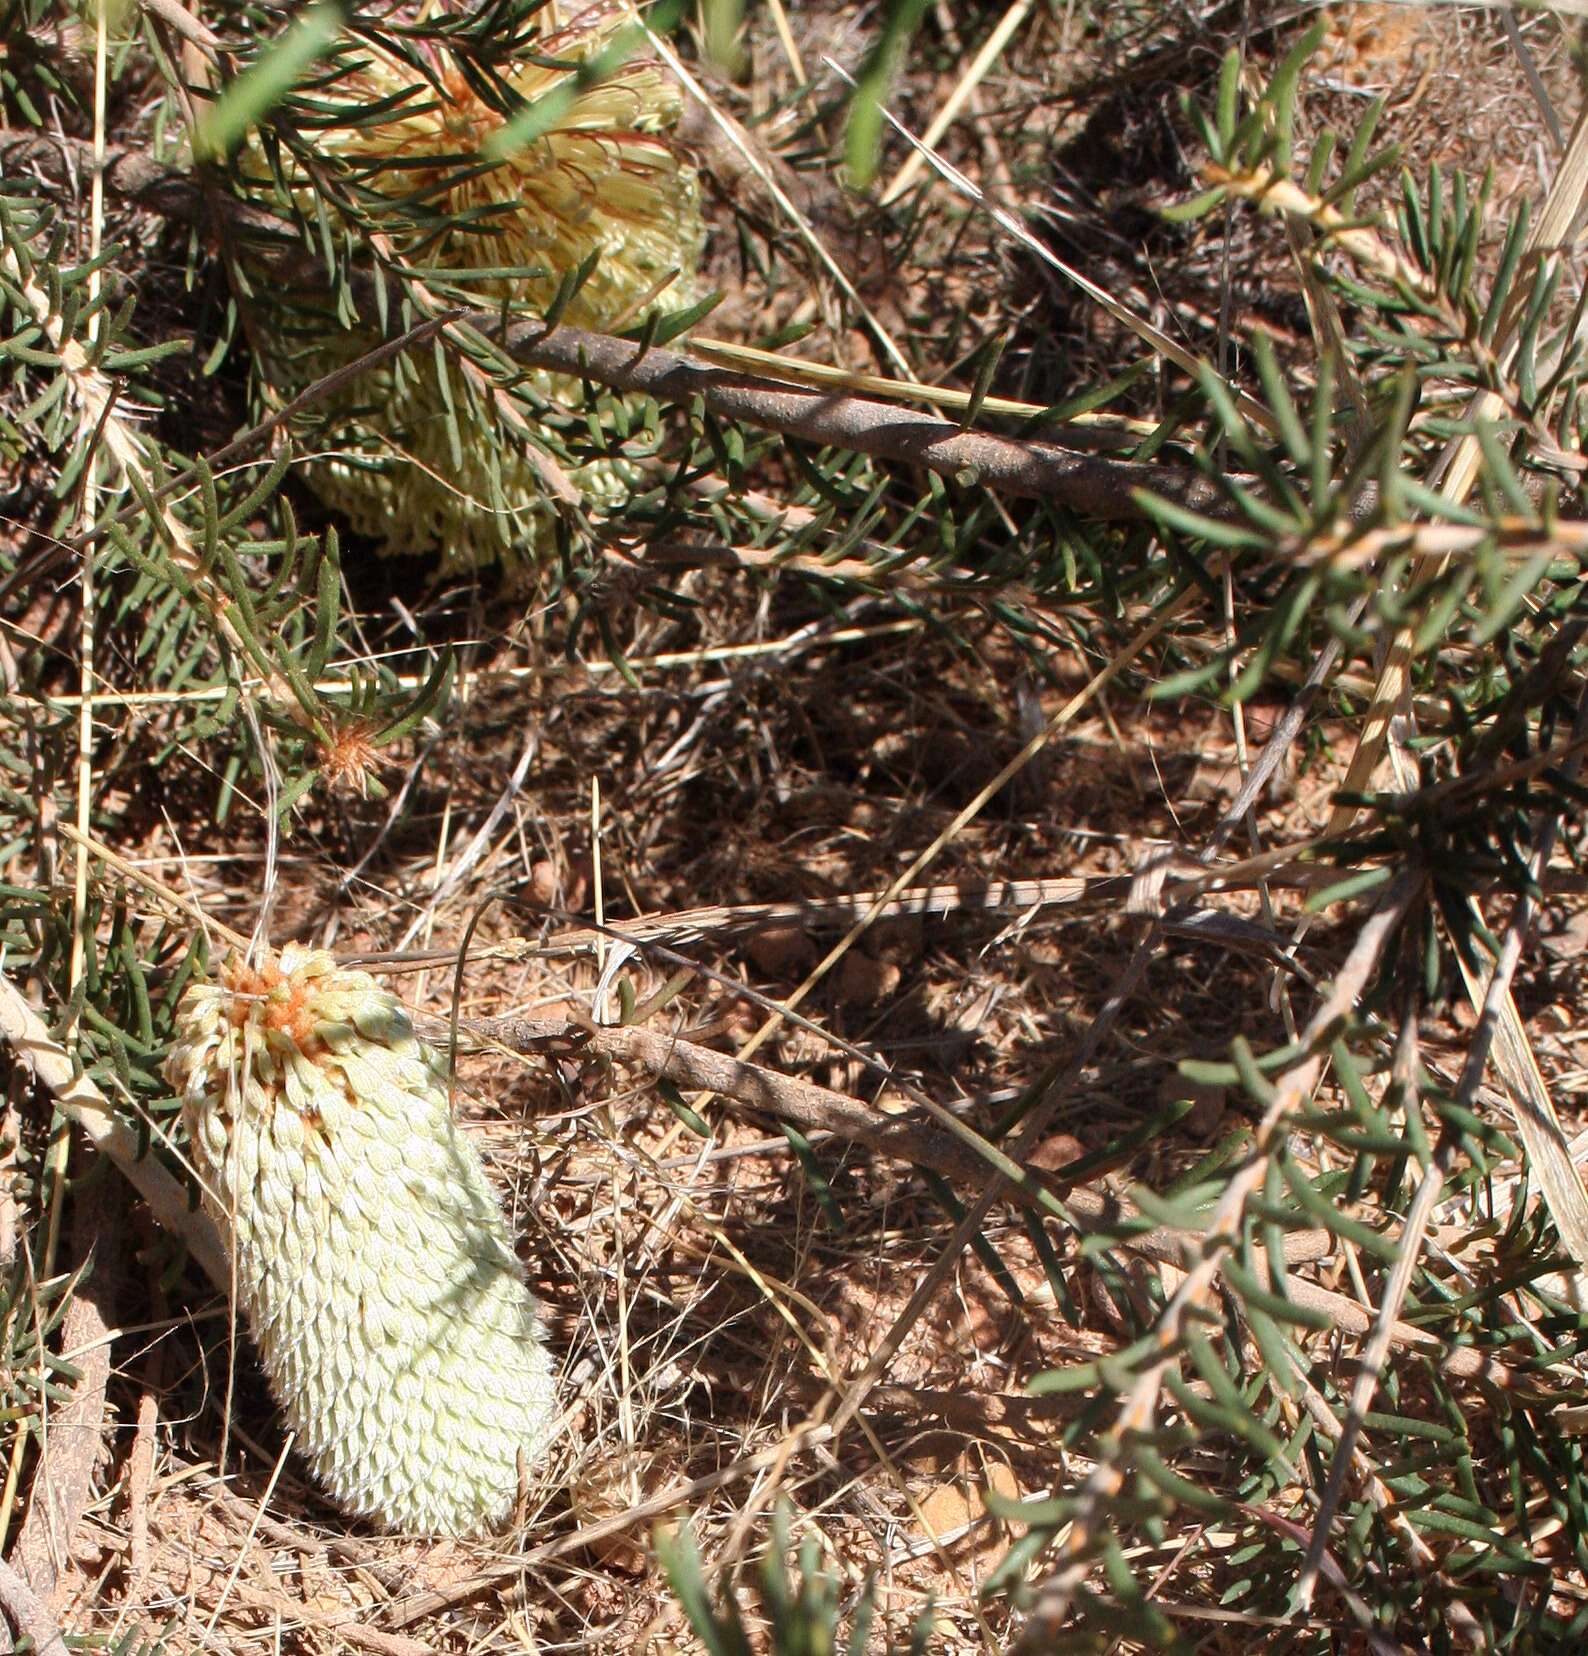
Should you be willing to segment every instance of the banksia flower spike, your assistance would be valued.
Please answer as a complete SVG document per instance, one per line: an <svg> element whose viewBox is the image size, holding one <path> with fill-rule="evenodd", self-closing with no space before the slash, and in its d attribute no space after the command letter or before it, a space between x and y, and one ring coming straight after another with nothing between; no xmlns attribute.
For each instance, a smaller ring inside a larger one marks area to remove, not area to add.
<svg viewBox="0 0 1588 1656"><path fill-rule="evenodd" d="M315 1476L344 1509L397 1530L461 1536L497 1528L511 1518L524 1470L540 1464L558 1413L552 1371L534 1306L477 1153L452 1123L442 1064L417 1038L401 1005L364 973L338 969L330 955L287 946L277 962L258 969L231 962L218 982L188 989L166 1073L178 1093L208 1208L233 1250L238 1292L272 1388Z"/></svg>
<svg viewBox="0 0 1588 1656"><path fill-rule="evenodd" d="M317 92L319 153L343 164L377 220L385 200L397 211L390 246L428 268L457 271L538 270L540 275L494 275L470 280L469 293L545 311L565 277L597 254L595 269L560 314L571 324L599 330L625 325L655 300L675 310L691 302L704 232L697 177L664 135L682 114L680 91L658 62L636 50L585 85L577 71L611 49L632 18L617 5L597 3L552 26L555 7L517 53L481 65L467 61L463 42L411 41L417 63L361 39L353 66ZM327 406L345 417L334 433L340 455L316 458L308 472L318 494L389 553L439 550L446 565L533 561L548 544L555 511L518 420L504 410L501 394L422 353L366 374ZM372 335L338 326L327 307L325 327L295 359L288 377L299 386L357 358L377 343ZM569 478L590 503L608 507L628 496L638 475L621 462L597 461L571 470ZM576 406L583 400L578 381L531 370L518 383L538 402ZM545 123L523 142L510 137L519 109ZM417 15L428 22L466 9L432 0ZM402 202L423 201L424 217L405 229Z"/></svg>

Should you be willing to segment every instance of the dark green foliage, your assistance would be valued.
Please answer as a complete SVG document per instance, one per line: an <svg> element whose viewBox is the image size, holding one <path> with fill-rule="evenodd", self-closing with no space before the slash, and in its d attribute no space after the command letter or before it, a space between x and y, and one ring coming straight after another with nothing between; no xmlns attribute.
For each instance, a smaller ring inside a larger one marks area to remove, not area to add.
<svg viewBox="0 0 1588 1656"><path fill-rule="evenodd" d="M748 1621L737 1593L729 1586L714 1595L706 1583L697 1550L686 1531L662 1530L656 1536L656 1551L673 1590L709 1656L748 1656L757 1649L770 1656L862 1656L875 1647L868 1642L875 1607L869 1584L851 1603L842 1602L836 1579L821 1569L817 1539L810 1535L801 1543L795 1572L788 1569L790 1519L786 1507L780 1506L772 1519L770 1547L751 1577L765 1633ZM921 1624L907 1646L911 1656L931 1650L929 1613L922 1613Z"/></svg>

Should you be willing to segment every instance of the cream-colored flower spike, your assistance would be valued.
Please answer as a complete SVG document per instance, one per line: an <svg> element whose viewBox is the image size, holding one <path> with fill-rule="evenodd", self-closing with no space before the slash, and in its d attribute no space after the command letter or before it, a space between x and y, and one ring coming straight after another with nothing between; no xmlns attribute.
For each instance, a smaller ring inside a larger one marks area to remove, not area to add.
<svg viewBox="0 0 1588 1656"><path fill-rule="evenodd" d="M330 955L287 946L276 963L257 969L231 962L218 982L188 989L166 1073L179 1095L208 1206L234 1251L237 1287L271 1386L317 1479L347 1511L404 1531L461 1536L498 1527L511 1516L520 1490L520 1465L539 1465L558 1412L552 1370L534 1306L478 1154L453 1124L442 1065L416 1035L402 1006L367 974L338 968Z"/></svg>

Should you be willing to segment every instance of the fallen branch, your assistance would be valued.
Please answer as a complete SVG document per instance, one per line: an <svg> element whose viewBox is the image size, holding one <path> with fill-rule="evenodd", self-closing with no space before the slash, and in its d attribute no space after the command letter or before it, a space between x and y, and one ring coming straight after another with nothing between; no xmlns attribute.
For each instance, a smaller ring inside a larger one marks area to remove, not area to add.
<svg viewBox="0 0 1588 1656"><path fill-rule="evenodd" d="M237 1582L232 1594L241 1607L268 1615L275 1629L298 1627L313 1633L326 1632L356 1648L372 1652L376 1656L433 1656L433 1646L401 1633L379 1630L344 1612L327 1612L296 1603L285 1595L268 1592L249 1584Z"/></svg>
<svg viewBox="0 0 1588 1656"><path fill-rule="evenodd" d="M471 321L484 336L497 338L518 363L591 380L608 387L687 407L695 399L720 418L776 431L811 442L923 467L1006 494L1056 501L1083 515L1104 520L1139 520L1145 515L1136 494L1145 489L1210 515L1227 509L1228 499L1218 487L1193 470L1086 455L1050 443L971 430L930 414L873 399L818 390L698 363L679 353L569 327L532 322L513 324L503 331L498 316L480 312Z"/></svg>
<svg viewBox="0 0 1588 1656"><path fill-rule="evenodd" d="M78 1268L88 1267L67 1308L60 1330L60 1353L79 1370L70 1401L47 1412L38 1467L12 1559L41 1600L47 1603L57 1594L60 1578L70 1561L72 1541L89 1499L94 1468L102 1446L107 1385L111 1364L111 1334L117 1323L115 1303L120 1267L120 1226L126 1210L121 1186L106 1179L81 1183L74 1198L73 1240Z"/></svg>
<svg viewBox="0 0 1588 1656"><path fill-rule="evenodd" d="M857 1099L676 1037L633 1026L594 1028L574 1023L506 1018L468 1021L463 1025L473 1038L522 1054L594 1052L634 1064L686 1088L716 1093L809 1131L823 1131L950 1177L981 1184L990 1168L972 1146L919 1119L890 1116ZM1134 1218L1131 1208L1091 1185L1067 1185L1062 1175L1027 1167L1027 1188L1010 1187L1010 1196L1052 1211L1043 1195L1060 1204L1081 1235L1118 1231ZM1327 1314L1341 1331L1364 1336L1373 1327L1374 1311L1343 1295L1290 1275L1285 1289L1297 1305ZM1529 1385L1526 1375L1478 1349L1458 1346L1442 1356L1441 1371L1458 1378L1484 1381L1514 1392ZM1198 1239L1165 1227L1120 1242L1129 1250L1182 1270L1195 1262ZM1284 1251L1287 1266L1315 1261L1334 1252L1334 1239L1326 1229L1288 1232ZM1396 1320L1390 1336L1395 1345L1439 1357L1445 1346L1436 1334ZM1255 1250L1259 1270L1264 1269L1262 1250Z"/></svg>
<svg viewBox="0 0 1588 1656"><path fill-rule="evenodd" d="M1211 516L1228 510L1228 498L1215 483L1188 468L1116 460L1079 453L1049 442L978 431L892 402L820 390L767 375L752 376L693 360L680 353L569 327L526 321L504 327L498 312L477 312L462 319L480 334L501 344L517 361L684 407L698 400L717 417L970 480L996 492L1057 502L1096 519L1138 521L1145 516L1137 492L1145 489ZM111 156L105 171L105 189L167 217L191 223L205 216L206 196L192 176L157 164L142 152L128 151ZM283 280L323 283L323 267L305 254L291 222L216 193L231 228L253 236L248 252ZM58 189L68 189L84 162L82 142L34 132L0 128L0 174L17 179L29 173ZM365 274L359 308L375 327L380 316L400 314L400 306L380 306L374 290L380 276Z"/></svg>

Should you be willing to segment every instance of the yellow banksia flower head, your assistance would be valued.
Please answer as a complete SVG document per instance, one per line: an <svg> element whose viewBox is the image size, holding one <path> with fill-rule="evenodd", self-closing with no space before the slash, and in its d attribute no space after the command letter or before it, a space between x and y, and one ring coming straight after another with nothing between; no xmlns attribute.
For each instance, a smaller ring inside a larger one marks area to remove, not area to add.
<svg viewBox="0 0 1588 1656"><path fill-rule="evenodd" d="M218 982L191 987L183 997L166 1074L179 1095L207 1207L233 1250L238 1294L275 1396L314 1475L344 1509L395 1530L465 1536L498 1528L511 1517L520 1492L521 1470L539 1468L558 1415L553 1373L534 1304L476 1150L453 1124L441 1059L417 1039L402 1005L365 973L338 968L329 954L289 947L263 968L228 962Z"/></svg>
<svg viewBox="0 0 1588 1656"><path fill-rule="evenodd" d="M305 471L318 497L387 556L437 552L443 574L500 562L516 576L527 577L552 546L558 510L524 436L494 407L484 407L461 386L455 365L449 371L459 443L454 451L445 396L434 359L421 357L403 380L390 365L363 372L348 392L327 398L321 406L339 418L330 437L334 452L313 456ZM602 459L564 470L587 508L614 509L630 497L641 476L636 466ZM305 384L364 354L377 343L375 337L352 333L306 358ZM524 373L523 383L548 402L578 401L578 385L539 369Z"/></svg>
<svg viewBox="0 0 1588 1656"><path fill-rule="evenodd" d="M647 54L624 6L599 3L547 8L542 17L568 19L535 35L518 61L491 65L507 89L533 111L536 133L498 155L493 146L513 119L444 48L428 49L429 79L394 53L360 44L359 66L336 80L319 101L354 112L414 92L379 122L326 128L321 141L325 152L356 164L363 183L399 199L418 195L447 216L473 215L473 223L425 244L424 263L462 270L508 266L543 266L543 277L477 283L489 295L548 303L564 274L598 251L601 262L566 314L571 323L594 326L610 322L672 278L688 287L704 237L697 178L664 134L682 115L682 92L660 62ZM577 88L576 70L612 51L595 83ZM500 163L480 170L458 163L484 159ZM464 8L430 5L424 15Z"/></svg>
<svg viewBox="0 0 1588 1656"><path fill-rule="evenodd" d="M324 153L349 163L360 186L398 199L421 199L438 214L464 222L439 234L416 231L412 250L395 234L395 250L428 267L463 271L532 266L544 275L488 278L469 285L482 301L507 300L544 310L564 277L597 253L596 268L561 315L569 324L600 330L628 324L655 302L675 310L691 302L704 233L697 176L665 135L683 112L680 90L661 64L646 53L627 9L606 0L595 5L548 6L522 57L489 66L507 92L533 111L534 135L496 151L492 146L514 119L499 91L483 97L479 70L433 40L414 47L426 70L379 46L359 43L356 66L316 93L318 107L349 113L390 105L384 119L324 127L317 142ZM402 365L368 372L328 405L350 419L336 436L349 455L314 460L310 477L323 498L393 554L438 549L453 567L533 558L548 545L554 514L541 474L493 397L462 388L458 365L449 364L445 389L432 352L419 352ZM598 462L572 470L569 478L592 505L612 505L631 492L638 474L620 463ZM372 348L376 338L331 327L323 350L300 356L297 372L306 383ZM525 385L542 400L578 406L583 394L576 379L531 371ZM594 83L580 87L577 69L611 51L613 60ZM433 0L417 10L422 19L466 7Z"/></svg>

